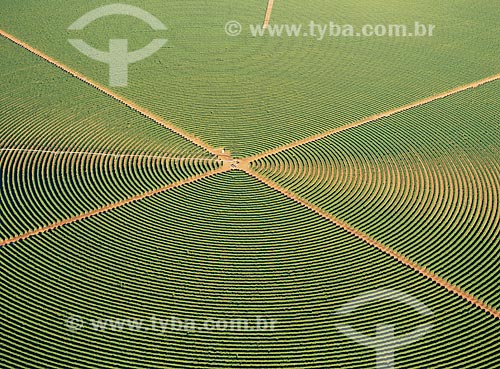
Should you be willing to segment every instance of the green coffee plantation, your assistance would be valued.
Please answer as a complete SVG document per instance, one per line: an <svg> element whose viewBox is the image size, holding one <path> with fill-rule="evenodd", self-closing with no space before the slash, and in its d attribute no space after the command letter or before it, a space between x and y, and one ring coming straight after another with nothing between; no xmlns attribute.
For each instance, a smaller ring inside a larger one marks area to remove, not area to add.
<svg viewBox="0 0 500 369"><path fill-rule="evenodd" d="M254 164L254 169L271 178L298 195L408 257L497 308L500 308L500 259L498 255L500 244L500 99L500 82L493 83L387 118L350 130L262 159Z"/></svg>
<svg viewBox="0 0 500 369"><path fill-rule="evenodd" d="M154 31L137 19L113 15L96 21L81 32L68 31L69 25L87 12L110 3L51 0L5 1L0 8L0 213L1 368L386 368L500 368L500 76L497 5L489 1L417 2L371 0L362 2L314 0L306 3L297 1L126 1L153 14L167 25L167 31ZM247 25L261 23L270 16L270 24L345 23L435 23L437 35L431 38L370 38L252 37ZM130 66L128 87L108 87L108 67L81 54L66 41L76 36L105 51L110 39L127 37L131 50L143 47L159 34L169 41L157 54ZM225 23L235 20L244 25L242 34L233 38L224 32Z"/></svg>
<svg viewBox="0 0 500 369"><path fill-rule="evenodd" d="M328 38L320 42L310 37L251 37L247 26L239 37L228 37L223 30L227 21L235 20L244 25L262 23L268 0L223 0L201 1L167 0L126 1L146 10L161 19L168 27L168 31L154 32L147 24L131 17L112 16L94 22L82 31L67 31L70 25L88 11L106 5L100 0L89 0L84 3L73 0L26 0L20 1L4 0L0 20L3 30L96 81L108 84L108 70L103 64L85 57L66 40L79 37L97 49L106 50L110 39L126 35L131 49L139 49L155 38L164 37L169 41L164 48L149 58L130 66L130 82L128 88L116 88L115 91L203 139L212 146L229 148L235 157L249 156L384 111L499 73L498 10L496 3L488 0L441 2L426 0L410 3L400 0L371 0L360 2L348 0L309 0L307 6L300 0L274 1L272 23L327 23L331 21L361 25L365 23L422 23L439 25L437 37L411 38L370 38L356 39Z"/></svg>

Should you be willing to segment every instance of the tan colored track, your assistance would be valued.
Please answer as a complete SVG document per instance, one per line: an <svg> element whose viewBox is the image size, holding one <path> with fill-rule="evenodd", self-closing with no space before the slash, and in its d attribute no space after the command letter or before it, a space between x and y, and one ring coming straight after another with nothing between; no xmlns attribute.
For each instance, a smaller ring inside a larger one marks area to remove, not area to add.
<svg viewBox="0 0 500 369"><path fill-rule="evenodd" d="M222 149L214 148L207 144L199 138L189 134L158 116L117 94L105 87L91 80L85 76L34 48L1 29L0 30L0 35L6 38L47 61L68 73L102 92L168 129L181 136L212 154L226 160L232 160L231 156L224 154ZM500 79L500 74L483 79L418 101L407 105L365 118L361 120L296 141L254 156L246 158L245 161L250 162L315 141L339 132L343 131L376 121L382 118L391 116L422 105L480 86ZM269 0L264 23L266 28L269 21L274 1Z"/></svg>
<svg viewBox="0 0 500 369"><path fill-rule="evenodd" d="M500 74L496 74L496 75L459 87L453 89L446 92L435 95L385 112L368 117L358 121L305 138L262 153L248 158L249 161L254 161L309 143L343 131L357 127L406 111L455 94L471 89L476 88L480 86L500 79Z"/></svg>
<svg viewBox="0 0 500 369"><path fill-rule="evenodd" d="M263 25L263 29L265 29L268 27L270 20L274 2L274 0L268 0L268 4L264 21Z"/></svg>
<svg viewBox="0 0 500 369"><path fill-rule="evenodd" d="M151 197L172 189L195 182L204 178L210 177L217 174L225 172L229 170L228 165L224 165L224 166L215 170L199 175L165 186L161 188L144 193L103 207L95 210L90 211L80 215L70 218L61 221L38 229L30 231L18 236L4 240L0 240L0 247L19 241L23 240L36 235L79 221L92 217L123 206L146 198Z"/></svg>
<svg viewBox="0 0 500 369"><path fill-rule="evenodd" d="M260 154L237 161L220 149L213 148L198 138L190 135L175 126L136 104L116 94L110 90L86 77L0 29L0 35L6 38L93 87L186 139L223 160L223 166L218 169L139 195L130 198L53 224L6 240L0 240L0 246L2 246L25 239L32 236L118 208L127 204L153 196L174 188L194 182L198 180L234 169L241 169L253 177L296 202L315 212L332 223L380 250L410 268L498 319L500 319L500 312L454 285L449 283L423 267L401 255L344 222L334 217L313 204L301 198L270 180L251 170L250 165L253 161L318 140L336 133L363 125L455 94L500 79L500 74L495 75L413 103L334 129L294 142ZM264 29L268 26L274 1L269 0L268 7L264 23Z"/></svg>
<svg viewBox="0 0 500 369"><path fill-rule="evenodd" d="M197 137L191 135L144 108L119 95L98 83L93 81L87 77L34 48L10 34L1 29L0 30L0 35L54 65L73 76L111 97L160 125L181 136L212 154L218 156L221 154L221 150L213 148Z"/></svg>
<svg viewBox="0 0 500 369"><path fill-rule="evenodd" d="M37 153L53 155L64 155L87 156L107 157L118 158L128 158L151 159L158 159L176 161L215 161L219 159L207 158L185 157L175 157L158 155L140 154L128 154L108 153L77 151L52 150L36 149L7 148L0 148L0 152L10 152L33 153Z"/></svg>
<svg viewBox="0 0 500 369"><path fill-rule="evenodd" d="M344 230L383 252L395 259L400 263L410 268L448 290L448 291L457 295L496 318L500 320L500 312L476 298L472 295L466 292L436 275L430 271L405 257L348 224L338 219L311 203L303 199L272 181L249 169L246 169L245 172L275 190L281 193L296 202L318 214Z"/></svg>

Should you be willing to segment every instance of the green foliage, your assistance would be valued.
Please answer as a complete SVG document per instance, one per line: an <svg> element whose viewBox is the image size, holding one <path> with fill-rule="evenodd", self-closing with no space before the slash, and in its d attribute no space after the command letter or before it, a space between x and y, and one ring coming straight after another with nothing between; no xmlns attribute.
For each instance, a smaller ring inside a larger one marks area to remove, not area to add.
<svg viewBox="0 0 500 369"><path fill-rule="evenodd" d="M498 288L500 281L499 234L500 132L499 127L500 95L500 82L494 82L476 89L467 91L391 117L330 136L324 139L266 158L255 164L256 169L293 192L314 203L335 216L363 231L421 265L426 265L441 277L447 278L450 283L469 286L473 295L484 296L486 301L496 307L500 307Z"/></svg>
<svg viewBox="0 0 500 369"><path fill-rule="evenodd" d="M364 334L373 335L377 323L395 324L397 336L410 332L425 322L434 324L433 330L421 340L397 351L397 367L491 368L500 366L499 357L491 354L498 346L498 322L488 318L480 311L396 263L390 258L243 173L235 171L215 176L0 249L1 286L3 291L2 307L7 325L4 329L10 338L2 350L9 350L3 362L10 367L17 367L130 368L236 368L375 368L374 351L357 344L337 330L335 324L342 320ZM260 316L277 319L275 331L235 331L215 332L167 330L163 333L150 331L95 331L88 323L89 319L131 317L148 319L152 315L161 318L193 319L198 327L207 318L253 318ZM389 288L408 293L426 304L433 312L432 317L422 317L406 304L385 301L364 305L346 319L335 316L336 310L357 295L380 288ZM88 322L82 330L73 333L64 326L67 317L76 315ZM28 259L32 268L20 268Z"/></svg>
<svg viewBox="0 0 500 369"><path fill-rule="evenodd" d="M497 73L499 69L499 55L497 5L489 0L441 2L426 0L417 2L376 0L357 2L350 0L275 1L271 24L295 23L307 25L312 20L318 23L354 24L360 27L365 24L412 24L416 21L436 25L435 36L430 38L330 38L320 41L307 37L252 37L248 31L249 24L262 24L267 1L243 1L225 0L203 1L170 0L126 1L154 14L167 25L168 31L154 33L145 23L130 17L109 17L97 21L81 32L66 31L69 25L88 11L103 5L100 0L82 2L62 0L39 1L35 0L18 1L6 0L0 15L0 24L2 28L64 63L103 84L108 84L108 67L81 54L67 42L67 38L81 38L94 47L107 51L109 38L128 38L132 49L139 49L158 36L168 38L167 46L151 57L131 66L129 86L116 91L217 147L228 147L234 155L240 157L253 154L373 115ZM245 27L240 37L227 37L223 26L230 20L237 20Z"/></svg>

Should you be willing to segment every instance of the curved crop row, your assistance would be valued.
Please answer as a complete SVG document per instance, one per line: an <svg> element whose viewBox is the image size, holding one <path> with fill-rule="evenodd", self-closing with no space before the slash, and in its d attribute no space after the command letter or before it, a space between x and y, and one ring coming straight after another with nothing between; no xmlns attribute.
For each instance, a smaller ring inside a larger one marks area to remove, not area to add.
<svg viewBox="0 0 500 369"><path fill-rule="evenodd" d="M5 39L0 36L0 46L2 53L0 60L0 84L10 88L0 89L0 148L67 150L72 151L76 150L111 153L144 154L158 154L183 157L201 157L208 158L212 156L203 149L112 99L95 89L68 75L52 65Z"/></svg>
<svg viewBox="0 0 500 369"><path fill-rule="evenodd" d="M410 3L375 1L354 3L350 0L316 0L306 5L300 0L275 2L270 28L276 25L303 25L297 35L252 36L250 25L263 25L267 0L253 1L213 0L209 2L187 2L183 0L151 0L141 6L160 19L169 29L164 32L153 31L145 24L131 17L107 17L106 21L94 22L83 32L64 32L71 23L99 5L92 3L83 3L65 8L62 0L24 1L4 0L6 4L0 16L3 29L90 78L107 85L109 78L109 66L84 56L67 42L67 38L80 37L95 48L107 51L110 37L127 38L133 51L142 48L154 38L168 38L166 46L150 57L129 67L129 87L113 89L118 93L201 138L215 147L226 147L237 157L249 156L389 110L498 73L499 45L497 41L497 5L489 0L451 4L427 0ZM411 34L415 21L435 27L433 37L330 37L330 23L355 26L357 32L365 24L393 25L397 19L397 24L405 24ZM243 25L239 37L230 37L224 31L225 24L233 19ZM326 35L320 40L318 28L312 35L310 21L326 29ZM37 14L39 22L33 22L33 14Z"/></svg>
<svg viewBox="0 0 500 369"><path fill-rule="evenodd" d="M463 289L497 308L500 304L498 289L500 281L500 205L500 140L498 121L500 83L494 83L363 126L263 159L254 164L254 169L338 218L348 223Z"/></svg>
<svg viewBox="0 0 500 369"><path fill-rule="evenodd" d="M207 171L221 165L208 152L94 89L86 85L19 47L1 37L0 44L3 56L0 60L0 84L10 87L0 91L0 229L0 241L119 201Z"/></svg>
<svg viewBox="0 0 500 369"><path fill-rule="evenodd" d="M119 201L206 172L219 166L220 162L209 159L178 159L142 156L131 156L93 155L73 153L59 153L31 151L14 151L0 152L0 239L7 239L21 234Z"/></svg>
<svg viewBox="0 0 500 369"><path fill-rule="evenodd" d="M0 249L0 285L3 292L1 304L4 316L3 333L8 339L1 349L10 352L3 362L10 367L45 366L53 368L163 367L176 368L275 368L290 367L313 368L374 368L375 351L350 340L335 327L338 322L348 323L361 333L373 335L377 323L393 324L398 335L410 332L426 322L434 327L422 340L397 350L396 367L492 368L500 365L500 359L489 352L500 348L497 334L499 322L444 291L355 238L283 197L242 172L232 171L178 188ZM364 306L347 318L336 316L336 311L352 298L376 289L390 289L412 295L432 309L432 316L421 316L408 305L391 301L380 301ZM275 330L232 331L201 330L206 319L248 319L252 328L256 317L276 319ZM142 318L145 329L96 330L91 319ZM195 320L195 330L177 329L167 326L164 332L152 330L151 316L160 319ZM68 329L67 317L80 317L84 325L78 329Z"/></svg>

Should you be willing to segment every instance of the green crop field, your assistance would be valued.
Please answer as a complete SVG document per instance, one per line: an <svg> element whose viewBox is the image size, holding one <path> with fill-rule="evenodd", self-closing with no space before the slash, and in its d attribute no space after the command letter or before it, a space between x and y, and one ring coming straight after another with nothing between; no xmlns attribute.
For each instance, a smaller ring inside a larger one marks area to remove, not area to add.
<svg viewBox="0 0 500 369"><path fill-rule="evenodd" d="M415 21L436 25L436 37L408 38L379 37L358 39L329 38L319 41L311 37L252 37L247 26L240 37L228 37L224 32L225 23L234 19L244 25L262 23L267 1L222 0L202 1L168 0L126 1L152 13L168 26L168 31L154 32L143 22L133 18L113 17L97 20L82 31L67 31L68 27L83 14L104 4L99 0L85 2L62 0L39 1L35 0L14 1L6 0L0 15L1 28L99 82L108 83L108 69L101 63L84 57L66 41L71 38L81 38L97 49L108 50L108 40L127 34L131 50L141 48L157 36L168 39L167 46L151 57L131 66L129 88L115 88L116 92L129 98L203 139L215 147L227 147L238 157L250 155L351 122L494 74L500 69L498 35L498 8L491 0L440 2L429 0L410 3L400 0L372 0L354 3L350 0L333 1L313 0L304 5L303 1L275 1L272 23L328 23L332 20L339 24L392 23L411 24Z"/></svg>
<svg viewBox="0 0 500 369"><path fill-rule="evenodd" d="M7 343L13 353L6 365L56 367L71 363L73 367L182 368L228 367L269 368L290 366L320 368L373 368L374 353L362 347L352 350L352 343L335 330L333 312L351 298L371 289L388 288L410 293L425 302L433 311L434 334L407 348L398 358L401 367L498 367L500 358L488 355L489 351L500 347L490 339L499 323L487 319L478 311L401 267L385 256L291 201L286 200L246 174L236 171L203 180L188 188L179 188L170 192L17 244L4 252L0 260L5 301L13 301L4 308L9 330L18 332ZM265 316L277 318L277 331L259 333L174 331L167 334L136 332L96 332L89 329L73 334L61 329L65 317L75 314L84 318L121 316L134 317L152 316L200 321L212 316L233 317ZM383 304L363 309L351 318L362 332L369 334L378 321L398 323L398 333L409 332L425 321L405 305ZM28 259L35 270L19 271L17 265ZM43 307L38 296L44 294ZM449 355L457 349L460 355Z"/></svg>
<svg viewBox="0 0 500 369"><path fill-rule="evenodd" d="M0 9L0 369L207 368L394 369L500 369L500 58L498 6L494 1L312 0L278 0L146 1L3 0ZM153 39L164 45L155 52L146 47ZM84 54L74 45L89 44Z"/></svg>
<svg viewBox="0 0 500 369"><path fill-rule="evenodd" d="M498 255L500 242L500 81L444 99L377 122L340 133L261 160L255 164L255 168L300 196L310 201L380 241L496 307L500 307L500 259Z"/></svg>
<svg viewBox="0 0 500 369"><path fill-rule="evenodd" d="M16 84L16 88L4 89L0 94L0 179L2 184L0 210L2 221L0 225L0 239L5 239L103 206L210 170L218 165L214 157L203 150L134 112L79 81L66 75L55 67L2 39L0 47L9 57L0 59L1 71L0 82L3 87ZM84 155L88 152L105 155Z"/></svg>

